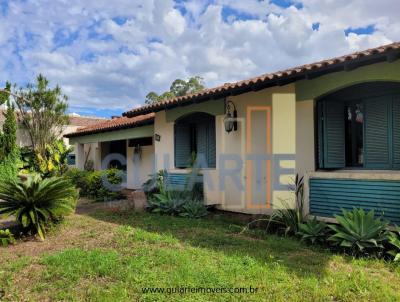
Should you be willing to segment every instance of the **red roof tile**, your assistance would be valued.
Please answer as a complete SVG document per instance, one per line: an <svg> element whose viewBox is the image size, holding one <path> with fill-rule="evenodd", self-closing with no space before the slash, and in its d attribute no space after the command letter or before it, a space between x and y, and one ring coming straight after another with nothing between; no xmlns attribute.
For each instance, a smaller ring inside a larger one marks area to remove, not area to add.
<svg viewBox="0 0 400 302"><path fill-rule="evenodd" d="M86 127L80 128L76 131L72 133L66 134L65 137L73 137L80 136L97 133L112 131L123 129L132 128L143 125L148 124L153 124L155 113L148 113L150 114L142 115L130 118L126 117L115 118L113 119L100 122L94 124Z"/></svg>
<svg viewBox="0 0 400 302"><path fill-rule="evenodd" d="M400 51L400 42L396 42L391 44L369 49L338 57L292 68L285 70L267 74L233 83L226 83L223 85L213 88L204 90L196 93L174 98L157 103L136 108L128 111L123 114L125 116L136 116L150 112L155 112L163 110L169 107L172 107L182 103L204 99L210 99L221 94L228 94L235 91L235 90L248 88L260 84L267 84L271 81L271 86L279 85L279 81L287 80L291 77L291 82L302 79L306 76L309 71L316 71L321 70L327 67L333 67L345 63L349 63L358 59L371 57L375 55L384 54L393 51ZM338 70L332 70L333 72Z"/></svg>
<svg viewBox="0 0 400 302"><path fill-rule="evenodd" d="M101 122L107 121L109 119L95 117L91 117L79 116L70 115L69 118L69 125L73 126L77 126L84 127L93 125L98 123Z"/></svg>

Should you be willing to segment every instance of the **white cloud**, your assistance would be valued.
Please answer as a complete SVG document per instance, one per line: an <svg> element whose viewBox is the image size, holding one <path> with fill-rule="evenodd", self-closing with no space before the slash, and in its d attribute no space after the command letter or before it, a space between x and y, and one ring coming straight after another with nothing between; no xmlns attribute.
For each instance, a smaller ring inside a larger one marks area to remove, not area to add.
<svg viewBox="0 0 400 302"><path fill-rule="evenodd" d="M203 76L208 86L239 80L264 73L339 55L400 40L400 13L397 0L337 0L303 0L301 10L295 7L283 8L266 1L250 0L246 1L216 0L209 4L205 1L195 0L175 3L171 0L125 1L87 0L55 1L29 1L9 1L7 13L0 16L0 86L8 79L21 85L32 80L37 73L42 72L54 83L58 83L70 97L70 103L74 110L90 107L125 110L140 105L148 92L152 90L160 92L167 89L175 78L196 75ZM366 27L373 24L376 30L371 34L344 34L344 29ZM320 23L318 31L311 28L314 23ZM225 14L228 6L230 15Z"/></svg>

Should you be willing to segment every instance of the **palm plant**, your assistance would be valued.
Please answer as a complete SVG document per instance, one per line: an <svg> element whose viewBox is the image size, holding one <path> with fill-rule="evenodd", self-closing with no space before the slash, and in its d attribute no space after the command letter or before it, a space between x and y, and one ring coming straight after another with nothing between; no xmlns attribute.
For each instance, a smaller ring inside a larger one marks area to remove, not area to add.
<svg viewBox="0 0 400 302"><path fill-rule="evenodd" d="M38 235L43 240L45 237L45 227L51 221L60 218L65 215L70 214L75 208L78 194L75 188L69 181L62 178L54 177L42 180L38 177L31 176L24 182L20 180L8 180L0 183L0 215L10 216L13 215L16 219L26 230Z"/></svg>
<svg viewBox="0 0 400 302"><path fill-rule="evenodd" d="M388 223L378 218L376 218L373 210L367 213L362 209L353 208L353 211L342 209L343 216L335 215L338 225L328 225L335 232L328 240L341 247L350 249L353 253L358 254L367 252L368 250L372 251L381 250L384 248L382 243L388 239L388 234L387 227Z"/></svg>

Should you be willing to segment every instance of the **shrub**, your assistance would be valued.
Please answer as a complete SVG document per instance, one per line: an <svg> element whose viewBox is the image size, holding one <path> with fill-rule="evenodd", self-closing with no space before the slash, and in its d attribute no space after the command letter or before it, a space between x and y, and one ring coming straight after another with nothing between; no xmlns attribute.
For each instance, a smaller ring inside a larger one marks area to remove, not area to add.
<svg viewBox="0 0 400 302"><path fill-rule="evenodd" d="M182 205L181 213L180 211L179 215L183 217L194 218L200 218L205 216L208 215L207 207L206 207L202 201L196 200L192 200Z"/></svg>
<svg viewBox="0 0 400 302"><path fill-rule="evenodd" d="M328 232L327 224L321 221L318 221L315 217L311 220L307 220L306 223L300 223L299 226L299 230L298 235L301 236L301 240L311 244L318 243L323 243L326 241Z"/></svg>
<svg viewBox="0 0 400 302"><path fill-rule="evenodd" d="M21 171L28 174L31 173L39 173L43 177L59 176L63 174L67 171L68 167L68 162L67 158L72 149L67 147L62 140L57 140L50 144L45 146L45 158L38 152L29 147L25 147L21 149L21 155L23 166Z"/></svg>
<svg viewBox="0 0 400 302"><path fill-rule="evenodd" d="M278 224L285 235L293 235L299 233L299 225L305 220L304 209L304 202L303 189L304 191L303 177L296 176L294 184L290 189L294 192L295 198L295 202L294 209L287 201L283 200L281 201L284 207L283 209L278 209L270 216L269 223L274 223ZM270 226L268 224L267 228Z"/></svg>
<svg viewBox="0 0 400 302"><path fill-rule="evenodd" d="M189 193L185 191L163 191L152 195L148 201L148 211L155 213L159 213L173 215L177 215L181 213L182 207L185 203L189 202Z"/></svg>
<svg viewBox="0 0 400 302"><path fill-rule="evenodd" d="M10 244L14 244L16 241L13 234L11 233L9 229L5 229L7 230L0 230L0 246L8 246Z"/></svg>
<svg viewBox="0 0 400 302"><path fill-rule="evenodd" d="M388 246L388 254L392 257L395 262L400 261L400 228L396 226L395 230L394 232L390 232L388 238L388 242L390 246L389 248Z"/></svg>
<svg viewBox="0 0 400 302"><path fill-rule="evenodd" d="M122 182L121 171L117 169L111 169L100 171L83 171L75 168L69 170L64 176L70 179L75 186L79 189L79 193L81 197L88 197L100 201L110 200L114 199L121 198L121 192L111 190L111 188L107 186L106 180L110 185L114 185L119 186Z"/></svg>
<svg viewBox="0 0 400 302"><path fill-rule="evenodd" d="M55 177L42 180L38 177L30 177L24 182L17 180L8 180L0 183L0 215L4 214L7 216L13 215L25 230L37 235L44 240L46 227L51 222L73 212L76 206L77 194L76 190L70 182L62 178Z"/></svg>
<svg viewBox="0 0 400 302"><path fill-rule="evenodd" d="M336 245L350 250L351 253L357 255L364 254L368 254L368 252L379 252L383 250L383 242L388 239L388 233L387 229L388 223L376 218L373 210L367 213L362 209L357 209L355 208L351 211L342 209L343 216L335 215L339 225L328 225L335 233L327 239Z"/></svg>
<svg viewBox="0 0 400 302"><path fill-rule="evenodd" d="M164 170L160 170L159 172L151 176L151 178L143 184L143 188L146 193L148 201L148 211L155 213L159 213L171 215L176 215L193 218L198 218L208 214L207 209L203 203L202 185L195 183L189 191L189 184L182 190L169 190L166 184L166 180L169 174Z"/></svg>

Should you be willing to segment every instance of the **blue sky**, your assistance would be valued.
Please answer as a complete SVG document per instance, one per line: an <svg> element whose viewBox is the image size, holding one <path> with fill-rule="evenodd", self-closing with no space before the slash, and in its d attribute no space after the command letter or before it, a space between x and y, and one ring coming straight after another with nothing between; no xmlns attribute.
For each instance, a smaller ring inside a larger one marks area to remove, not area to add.
<svg viewBox="0 0 400 302"><path fill-rule="evenodd" d="M38 72L44 74L54 85L58 83L69 97L70 111L83 115L95 115L107 117L119 114L128 109L142 105L146 94L150 91L161 92L167 90L174 79L200 75L209 87L339 55L400 40L400 13L397 0L340 0L334 1L312 0L277 0L267 1L249 0L175 1L171 0L115 1L110 5L108 0L72 0L63 2L46 0L0 0L0 87L8 80L22 86L33 81Z"/></svg>

